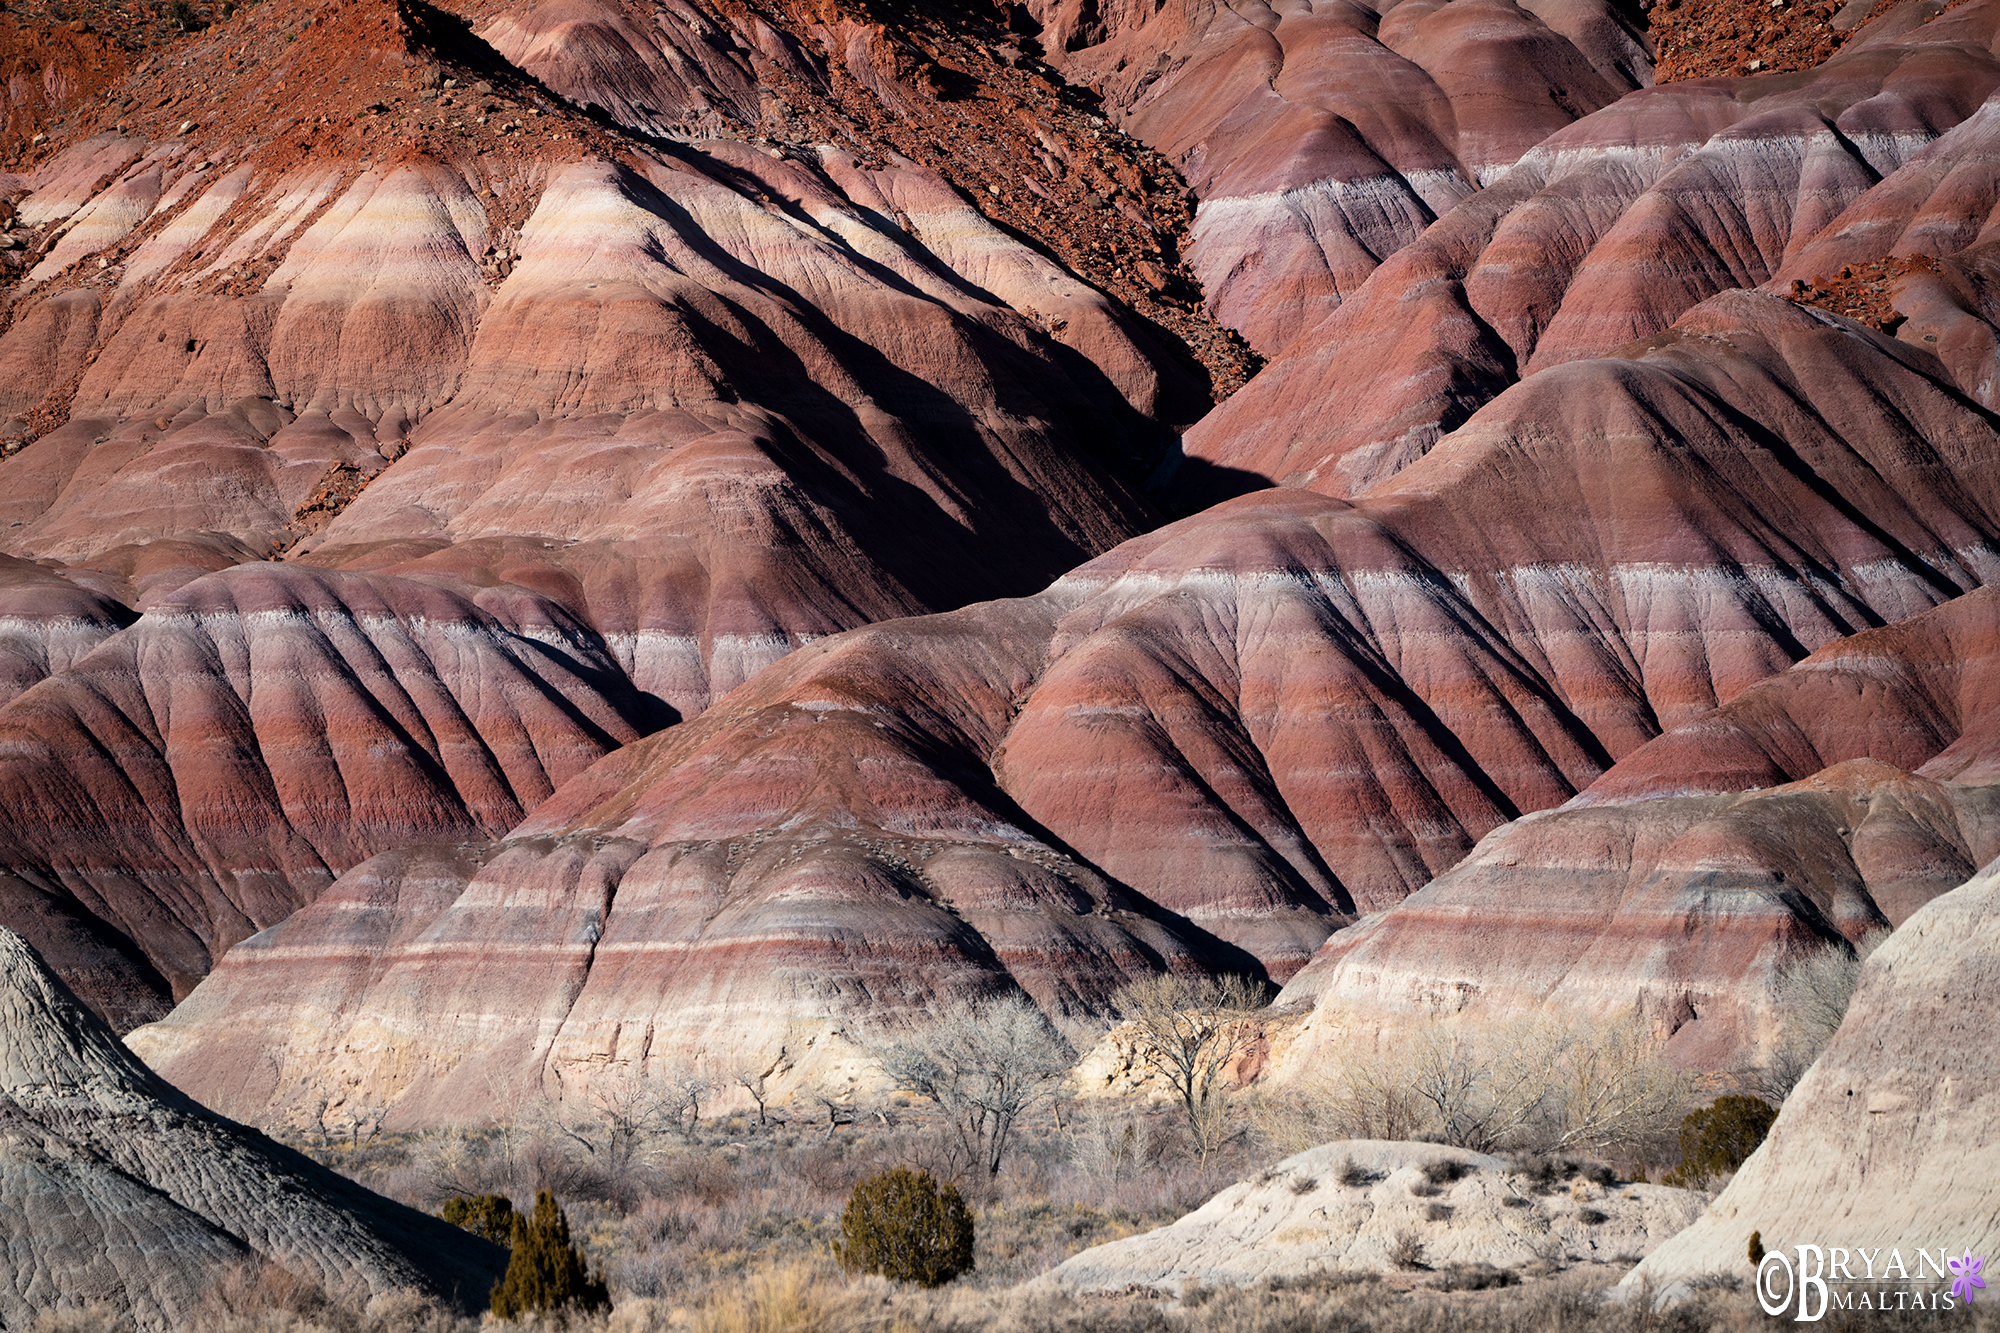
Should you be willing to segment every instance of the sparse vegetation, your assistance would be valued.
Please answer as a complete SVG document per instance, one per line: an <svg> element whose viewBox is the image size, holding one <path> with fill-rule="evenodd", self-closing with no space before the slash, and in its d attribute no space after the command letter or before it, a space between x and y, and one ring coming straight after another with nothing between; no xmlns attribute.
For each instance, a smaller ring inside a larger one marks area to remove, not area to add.
<svg viewBox="0 0 2000 1333"><path fill-rule="evenodd" d="M531 1215L515 1214L512 1225L512 1248L508 1269L491 1293L491 1309L498 1318L511 1319L538 1312L575 1310L586 1313L610 1307L606 1281L590 1272L585 1258L572 1242L567 1216L549 1190L540 1190Z"/></svg>
<svg viewBox="0 0 2000 1333"><path fill-rule="evenodd" d="M1670 1065L1639 1015L1632 1013L1603 1023L1547 1014L1493 1027L1431 1023L1379 1050L1353 1046L1335 1061L1332 1073L1272 1097L1259 1115L1259 1134L1277 1150L1290 1151L1341 1138L1429 1139L1484 1152L1515 1150L1643 1157L1666 1142L1694 1095L1695 1079Z"/></svg>
<svg viewBox="0 0 2000 1333"><path fill-rule="evenodd" d="M1166 1083L1181 1106L1191 1138L1202 1161L1208 1161L1229 1134L1229 1083L1224 1071L1248 1049L1253 1036L1248 1016L1268 1001L1261 985L1244 977L1190 977L1177 973L1158 973L1124 987L1114 999L1114 1008L1132 1029L1137 1059Z"/></svg>
<svg viewBox="0 0 2000 1333"><path fill-rule="evenodd" d="M439 1214L442 1219L500 1245L511 1245L516 1213L510 1200L503 1195L490 1193L472 1197L456 1195L446 1201Z"/></svg>
<svg viewBox="0 0 2000 1333"><path fill-rule="evenodd" d="M927 1172L897 1169L858 1184L842 1217L839 1256L847 1268L929 1288L940 1286L973 1269L975 1221L954 1185L938 1182Z"/></svg>
<svg viewBox="0 0 2000 1333"><path fill-rule="evenodd" d="M1664 1183L1685 1188L1705 1188L1716 1179L1734 1173L1764 1140L1778 1112L1761 1098L1733 1095L1718 1098L1710 1107L1692 1112L1683 1120L1680 1133L1681 1164L1663 1178Z"/></svg>
<svg viewBox="0 0 2000 1333"><path fill-rule="evenodd" d="M1050 1097L1077 1057L1067 1042L1027 998L1015 993L994 1001L955 1005L932 1018L911 1025L902 1037L875 1050L876 1058L896 1087L932 1100L952 1128L964 1169L997 1176L1021 1116Z"/></svg>
<svg viewBox="0 0 2000 1333"><path fill-rule="evenodd" d="M1868 932L1856 946L1841 940L1796 958L1780 972L1776 987L1776 1003L1782 1026L1770 1061L1756 1081L1756 1090L1772 1104L1780 1104L1828 1045L1844 1017L1866 959L1890 936L1887 929Z"/></svg>

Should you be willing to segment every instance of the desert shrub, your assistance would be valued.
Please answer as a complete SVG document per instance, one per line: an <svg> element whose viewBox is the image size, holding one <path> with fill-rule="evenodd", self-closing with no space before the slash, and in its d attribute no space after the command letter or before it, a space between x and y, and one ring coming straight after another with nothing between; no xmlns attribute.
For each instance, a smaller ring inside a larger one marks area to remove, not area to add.
<svg viewBox="0 0 2000 1333"><path fill-rule="evenodd" d="M1579 1211L1578 1216L1579 1221L1586 1225L1598 1225L1608 1220L1608 1215L1598 1210L1586 1208Z"/></svg>
<svg viewBox="0 0 2000 1333"><path fill-rule="evenodd" d="M1514 1147L1549 1153L1630 1151L1670 1132L1690 1101L1692 1077L1669 1064L1651 1027L1636 1010L1604 1021L1553 1012L1495 1025L1433 1023L1404 1032L1394 1043L1352 1047L1337 1058L1335 1075L1302 1087L1305 1109L1299 1120L1329 1138L1427 1139L1484 1152ZM1272 1120L1284 1109L1273 1102Z"/></svg>
<svg viewBox="0 0 2000 1333"><path fill-rule="evenodd" d="M1296 1176L1291 1181L1289 1187L1292 1194L1300 1196L1310 1193L1317 1188L1318 1180L1309 1176Z"/></svg>
<svg viewBox="0 0 2000 1333"><path fill-rule="evenodd" d="M1484 1290L1518 1285L1520 1276L1511 1270L1498 1268L1490 1264L1482 1263L1456 1264L1447 1269L1438 1285L1440 1290L1448 1292Z"/></svg>
<svg viewBox="0 0 2000 1333"><path fill-rule="evenodd" d="M1663 1178L1664 1183L1685 1188L1700 1188L1716 1177L1735 1172L1763 1141L1778 1112L1759 1097L1732 1095L1718 1098L1710 1107L1689 1113L1683 1120L1680 1133L1682 1163Z"/></svg>
<svg viewBox="0 0 2000 1333"><path fill-rule="evenodd" d="M540 1311L572 1310L590 1312L609 1308L609 1295L603 1278L591 1274L581 1253L571 1242L568 1220L552 1193L541 1190L530 1216L515 1215L512 1230L512 1251L507 1271L491 1292L491 1309L498 1318L513 1319Z"/></svg>
<svg viewBox="0 0 2000 1333"><path fill-rule="evenodd" d="M1578 1174L1579 1164L1571 1159L1531 1154L1519 1154L1512 1159L1512 1171L1536 1194L1546 1195L1552 1192L1560 1182L1571 1179Z"/></svg>
<svg viewBox="0 0 2000 1333"><path fill-rule="evenodd" d="M835 1316L841 1293L835 1279L816 1264L796 1259L765 1265L733 1283L719 1285L693 1313L692 1333L820 1333L838 1326Z"/></svg>
<svg viewBox="0 0 2000 1333"><path fill-rule="evenodd" d="M1414 1230L1404 1229L1394 1233L1387 1256L1396 1267L1408 1270L1414 1270L1424 1267L1425 1243L1423 1237Z"/></svg>
<svg viewBox="0 0 2000 1333"><path fill-rule="evenodd" d="M927 1287L940 1286L973 1268L974 1222L956 1187L940 1183L930 1173L899 1168L875 1176L857 1185L841 1218L842 1243L837 1248L842 1263L849 1268Z"/></svg>
<svg viewBox="0 0 2000 1333"><path fill-rule="evenodd" d="M1346 1187L1359 1187L1372 1183L1375 1178L1372 1172L1361 1166L1348 1157L1343 1159L1337 1174L1338 1183Z"/></svg>
<svg viewBox="0 0 2000 1333"><path fill-rule="evenodd" d="M1431 1202L1426 1209L1426 1216L1428 1220L1436 1222L1448 1220L1454 1213L1453 1205L1440 1202Z"/></svg>
<svg viewBox="0 0 2000 1333"><path fill-rule="evenodd" d="M446 1201L439 1214L442 1219L456 1226L503 1246L511 1245L516 1212L507 1196L496 1194L483 1194L472 1197L456 1195Z"/></svg>
<svg viewBox="0 0 2000 1333"><path fill-rule="evenodd" d="M1454 1182L1463 1178L1472 1170L1467 1164L1453 1159L1435 1159L1425 1164L1421 1169L1424 1178L1433 1184L1441 1184Z"/></svg>

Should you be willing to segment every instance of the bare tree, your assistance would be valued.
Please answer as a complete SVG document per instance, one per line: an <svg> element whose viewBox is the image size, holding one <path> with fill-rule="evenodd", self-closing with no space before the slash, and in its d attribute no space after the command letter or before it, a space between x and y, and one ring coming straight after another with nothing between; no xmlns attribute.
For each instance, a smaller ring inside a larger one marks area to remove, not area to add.
<svg viewBox="0 0 2000 1333"><path fill-rule="evenodd" d="M1541 1151L1553 1152L1577 1149L1601 1153L1641 1146L1681 1118L1696 1099L1697 1079L1689 1072L1673 1068L1641 1014L1636 1009L1606 1021L1576 1018L1526 1028L1517 1044L1517 1076L1546 1081L1547 1089L1540 1103L1539 1134Z"/></svg>
<svg viewBox="0 0 2000 1333"><path fill-rule="evenodd" d="M758 1057L731 1070L729 1074L730 1081L743 1088L753 1101L757 1109L757 1123L761 1126L769 1125L768 1106L772 1093L771 1081L788 1067L792 1040L789 1035L773 1054Z"/></svg>
<svg viewBox="0 0 2000 1333"><path fill-rule="evenodd" d="M1396 1035L1395 1042L1366 1051L1351 1049L1335 1061L1336 1073L1304 1085L1302 1117L1329 1139L1349 1137L1431 1138L1479 1151L1519 1148L1540 1152L1579 1151L1605 1152L1640 1146L1666 1131L1692 1103L1695 1079L1670 1065L1642 1017L1635 1010L1603 1021L1563 1014L1539 1014L1511 1023L1486 1026L1431 1024ZM1296 1132L1280 1126L1277 1133L1289 1141Z"/></svg>
<svg viewBox="0 0 2000 1333"><path fill-rule="evenodd" d="M930 1099L946 1116L966 1157L990 1177L997 1175L1018 1120L1032 1105L1053 1095L1074 1059L1074 1051L1033 1004L1018 993L996 1000L953 1005L927 1020L909 1025L901 1037L872 1051L884 1071L897 1087Z"/></svg>
<svg viewBox="0 0 2000 1333"><path fill-rule="evenodd" d="M1856 946L1838 942L1800 956L1782 969L1776 983L1776 999L1782 1026L1769 1063L1754 1082L1760 1094L1774 1105L1781 1103L1829 1043L1844 1018L1864 962L1889 936L1887 929L1867 933Z"/></svg>
<svg viewBox="0 0 2000 1333"><path fill-rule="evenodd" d="M1175 973L1160 973L1127 985L1114 996L1114 1009L1131 1028L1139 1061L1168 1084L1184 1112L1192 1138L1204 1163L1227 1135L1228 1086L1224 1074L1230 1064L1249 1049L1255 1035L1248 1016L1267 1001L1262 985L1241 976L1191 978Z"/></svg>

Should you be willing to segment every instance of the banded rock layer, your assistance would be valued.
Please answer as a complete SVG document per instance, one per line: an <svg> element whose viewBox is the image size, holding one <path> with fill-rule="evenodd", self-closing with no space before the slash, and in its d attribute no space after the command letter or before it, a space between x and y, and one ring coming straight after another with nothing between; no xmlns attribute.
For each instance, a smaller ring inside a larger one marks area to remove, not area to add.
<svg viewBox="0 0 2000 1333"><path fill-rule="evenodd" d="M1581 363L1524 384L1383 489L1351 502L1290 490L1248 496L1130 542L1029 598L855 631L803 648L687 724L618 751L569 783L474 871L429 874L418 893L386 862L232 955L172 1018L133 1038L173 1076L234 1107L289 1093L246 1085L245 1060L201 1061L211 1043L266 1046L419 1124L463 1116L502 1069L528 1068L542 1090L706 1051L715 1060L770 1059L831 1019L850 1030L942 991L1021 987L1054 1012L1095 1012L1119 979L1160 964L1292 974L1339 925L1398 903L1516 815L1561 804L1672 721L1696 718L1822 643L1941 600L1988 577L1994 520L1986 420L1891 341L1766 296L1739 295L1705 305L1701 324L1630 361ZM1861 840L1901 827L1870 867L1804 890L1737 938L1698 933L1710 972L1673 962L1671 1004L1753 975L1784 947L1898 914L1937 886L1925 859L1962 868L1991 835L1986 801L1913 778ZM1713 841L1860 818L1837 792L1732 813L1727 796L1689 807L1680 827ZM1746 386L1780 381L1827 418L1880 426L1776 441L1717 406ZM1650 984L1661 918L1644 914L1600 982L1608 991ZM1591 863L1610 885L1650 869L1651 843ZM1331 960L1408 912L1396 908L1326 945ZM296 1025L278 998L307 975L315 999ZM1553 432L1554 408L1590 413L1590 425ZM1459 920L1453 938L1477 953L1480 931ZM1580 516L1563 528L1541 521L1554 506ZM1715 1051L1745 1030L1716 1022ZM1483 888L1471 921L1496 910Z"/></svg>
<svg viewBox="0 0 2000 1333"><path fill-rule="evenodd" d="M1 897L7 917L118 1027L156 1016L191 988L226 947L293 912L349 867L385 848L420 839L499 836L566 779L654 724L655 706L638 694L587 630L552 619L511 628L463 598L412 581L251 563L194 580L70 666L0 709L0 784L7 788Z"/></svg>
<svg viewBox="0 0 2000 1333"><path fill-rule="evenodd" d="M1464 862L1385 914L1338 936L1289 983L1283 1002L1315 1006L1290 1055L1302 1065L1327 1046L1449 1016L1485 1024L1546 1004L1601 1014L1641 1007L1680 1062L1709 1070L1757 1065L1777 1034L1776 971L1802 951L1857 941L1870 930L1901 925L2000 853L2000 787L1991 783L1996 713L1987 680L2000 631L2000 598L1983 588L1900 624L1843 639L1635 751L1565 807L1524 818L1490 834Z"/></svg>
<svg viewBox="0 0 2000 1333"><path fill-rule="evenodd" d="M1990 358L1981 362L1977 273L1987 261L1976 244L1996 202L1990 141L1997 123L1981 106L2000 80L1993 48L2000 9L1978 0L1922 25L1862 32L1821 68L1797 75L1679 83L1637 91L1551 135L1384 263L1339 308L1289 342L1267 373L1188 433L1180 503L1196 504L1261 480L1354 495L1400 470L1511 385L1550 367L1617 353L1631 340L1657 337L1703 301L1734 288L1775 288L1893 253L1963 257L1938 277L1906 277L1896 298L1911 318L1898 333L1921 358L1943 357L1949 382L1990 407Z"/></svg>
<svg viewBox="0 0 2000 1333"><path fill-rule="evenodd" d="M1279 352L1354 294L1375 267L1549 136L1652 81L1648 42L1614 3L1499 0L1348 0L1312 7L1100 4L1058 0L1034 5L1058 64L1074 79L1100 85L1123 127L1176 161L1201 201L1188 254L1215 314L1269 357Z"/></svg>

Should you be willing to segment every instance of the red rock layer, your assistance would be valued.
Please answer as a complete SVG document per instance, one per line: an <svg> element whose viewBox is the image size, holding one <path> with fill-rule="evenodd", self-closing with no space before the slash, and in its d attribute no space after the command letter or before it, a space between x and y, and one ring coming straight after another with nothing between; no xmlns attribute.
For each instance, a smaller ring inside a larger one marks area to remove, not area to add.
<svg viewBox="0 0 2000 1333"><path fill-rule="evenodd" d="M1854 760L1802 782L1751 793L1544 812L1497 830L1466 861L1384 915L1337 935L1289 985L1279 1002L1314 1005L1289 1058L1301 1069L1353 1037L1376 1041L1440 1019L1480 1026L1501 1022L1545 1006L1605 1016L1640 1008L1677 1062L1702 1071L1744 1070L1760 1062L1777 1030L1775 972L1801 951L1898 923L2000 853L2000 787L1940 784L1870 760Z"/></svg>
<svg viewBox="0 0 2000 1333"><path fill-rule="evenodd" d="M1287 986L1289 1001L1318 1003L1306 1052L1339 1035L1419 1021L1441 996L1479 1022L1547 1003L1604 1013L1640 1002L1680 1060L1702 1069L1755 1065L1775 1030L1774 971L1802 948L1900 923L2000 853L2000 696L1994 692L2000 640L2000 601L1988 587L1903 622L1842 640L1633 752L1568 805L1495 830L1465 862L1383 916L1337 936Z"/></svg>
<svg viewBox="0 0 2000 1333"><path fill-rule="evenodd" d="M120 1027L156 1014L194 985L224 948L295 911L342 871L385 848L423 839L499 836L568 777L652 725L647 705L585 631L542 623L516 632L462 598L409 581L249 564L195 581L158 605L136 624L2 710L5 894L10 918Z"/></svg>
<svg viewBox="0 0 2000 1333"><path fill-rule="evenodd" d="M1619 804L1658 797L1743 791L1794 782L1848 759L1869 758L1943 781L1984 784L2000 772L2000 590L1986 587L1898 624L1839 640L1785 671L1744 690L1724 706L1673 729L1631 754L1591 785L1578 804Z"/></svg>
<svg viewBox="0 0 2000 1333"><path fill-rule="evenodd" d="M709 124L701 143L637 136L551 96L550 84L582 96L593 85L581 59L610 13L479 18L492 39L539 72L524 75L463 20L417 3L266 4L176 43L103 107L80 107L7 181L11 243L33 252L0 333L0 548L49 572L27 574L11 687L57 675L0 723L22 737L1 780L25 798L2 815L6 917L31 935L123 1027L186 990L223 948L301 905L340 872L386 848L443 837L497 836L576 767L642 730L692 715L801 643L868 622L1036 588L1143 527L1149 512L1121 476L1208 403L1199 368L1172 341L974 207L945 177L883 149L843 108L862 95L879 110L924 83L900 67L875 93L745 15L696 17L654 46L644 79L622 57L623 116L686 67L678 96L710 98L747 117ZM824 102L813 124L852 123L843 147L751 135L770 108L730 103L749 71L791 68ZM1042 75L1001 64L1017 94L1035 77L1063 114L1042 128L1076 147L1089 117ZM132 630L83 663L75 603ZM1119 213L1103 234L1171 238L1155 212ZM1121 170L1148 158L1090 129L1092 162ZM1017 138L1037 131L989 95L976 99ZM298 572L258 567L182 585L274 555ZM1164 175L1136 179L1134 199L1155 201ZM694 66L674 66L683 44L709 53Z"/></svg>
<svg viewBox="0 0 2000 1333"><path fill-rule="evenodd" d="M1061 0L1033 6L1059 66L1075 80L1100 84L1124 127L1174 160L1202 200L1189 253L1215 314L1268 356L1279 351L1355 292L1372 268L1550 134L1652 81L1646 39L1607 2L1517 5L1511 0L1366 0L1314 7L1096 4Z"/></svg>
<svg viewBox="0 0 2000 1333"><path fill-rule="evenodd" d="M1162 967L1242 966L1237 953L1100 874L1040 831L979 769L1047 642L1058 607L1046 598L891 624L805 647L694 721L621 749L567 785L477 867L410 856L371 861L284 924L237 949L172 1017L133 1036L155 1065L224 1104L289 1103L308 1088L355 1104L389 1105L398 1124L479 1119L497 1098L574 1090L595 1078L664 1071L697 1059L716 1069L803 1059L807 1048L947 997L1024 989L1052 1013L1097 1012L1123 980ZM276 1096L248 1061L215 1057L259 1043L282 1054ZM310 975L302 1011L281 999Z"/></svg>
<svg viewBox="0 0 2000 1333"><path fill-rule="evenodd" d="M1637 92L1555 134L1389 259L1335 312L1297 339L1262 377L1188 433L1180 503L1192 505L1264 480L1354 495L1396 472L1519 378L1562 363L1612 354L1629 341L1658 334L1700 302L1728 289L1814 278L1897 249L1896 223L1935 203L1926 243L1896 250L1949 256L1973 244L1992 206L1988 114L1974 114L2000 81L1993 45L2000 9L1979 0L1914 29L1872 28L1810 74L1680 83ZM1960 362L1947 360L1962 391L1987 394L1972 358L1980 335L1967 320ZM1897 336L1928 353L1941 330L1911 322Z"/></svg>
<svg viewBox="0 0 2000 1333"><path fill-rule="evenodd" d="M1092 1011L1117 979L1160 961L1288 974L1356 911L1392 910L1331 942L1293 988L1311 994L1365 940L1385 955L1355 1002L1370 1013L1464 983L1525 1006L1568 984L1593 1005L1644 989L1669 1026L1708 1005L1717 1019L1676 1046L1691 1062L1726 1058L1758 1039L1764 1010L1719 1008L1721 995L1809 939L1898 916L2000 839L1983 795L1875 766L1840 775L1836 787L1524 818L1494 839L1552 837L1513 867L1481 854L1393 908L1503 820L1560 802L1668 724L1703 713L1822 643L1921 608L1990 577L1999 512L1985 415L1937 383L1910 348L1766 295L1712 301L1657 347L1535 376L1369 498L1349 502L1293 490L1250 495L1121 546L1035 597L858 630L800 649L691 722L611 755L552 796L433 919L358 930L342 900L402 901L395 865L369 873L230 957L172 1018L134 1040L204 1096L269 1101L238 1061L205 1062L211 1042L264 1043L423 1124L471 1115L478 1091L525 1067L543 1088L705 1053L727 1064L957 988L1021 987L1053 1011ZM1732 403L1777 401L1782 384L1795 435L1780 442ZM296 1031L274 998L303 977L328 1000ZM1532 939L1540 961L1508 981L1487 974ZM1658 960L1659 940L1693 921L1684 956ZM1549 869L1518 894L1524 863Z"/></svg>

